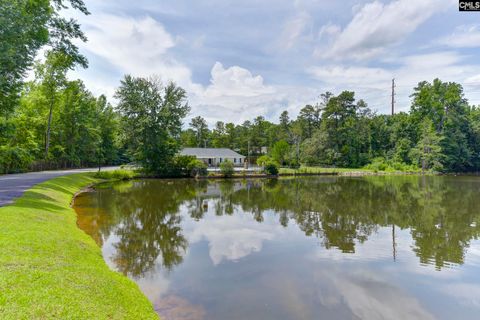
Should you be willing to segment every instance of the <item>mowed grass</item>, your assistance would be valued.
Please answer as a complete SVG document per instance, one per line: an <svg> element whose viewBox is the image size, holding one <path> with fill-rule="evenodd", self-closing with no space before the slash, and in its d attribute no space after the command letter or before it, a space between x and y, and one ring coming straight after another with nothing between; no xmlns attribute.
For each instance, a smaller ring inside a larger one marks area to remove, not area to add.
<svg viewBox="0 0 480 320"><path fill-rule="evenodd" d="M279 171L280 174L315 174L330 173L334 173L367 172L373 172L373 170L370 170L362 168L354 168L356 169L348 168L334 168L312 167L307 167L303 166L298 169L286 168L280 168Z"/></svg>
<svg viewBox="0 0 480 320"><path fill-rule="evenodd" d="M38 185L28 191L12 205L0 208L0 319L158 319L151 304L141 292L135 283L121 274L110 270L102 258L101 250L91 238L76 226L76 213L69 206L75 192L92 183L99 181L91 172L56 178Z"/></svg>

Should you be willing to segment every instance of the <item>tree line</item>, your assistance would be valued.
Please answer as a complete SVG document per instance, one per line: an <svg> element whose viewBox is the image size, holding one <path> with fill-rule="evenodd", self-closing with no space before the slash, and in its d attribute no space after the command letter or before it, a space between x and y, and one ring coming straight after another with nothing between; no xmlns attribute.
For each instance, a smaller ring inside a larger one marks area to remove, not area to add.
<svg viewBox="0 0 480 320"><path fill-rule="evenodd" d="M353 91L344 91L337 95L330 92L323 93L316 104L303 106L295 119L291 119L287 111L282 112L277 123L272 123L261 116L239 125L218 121L211 130L203 118L197 117L190 122L190 127L182 132L182 145L191 147L196 146L227 147L258 158L266 152L279 164L288 166L313 165L354 168L367 167L378 170L429 170L451 172L479 171L480 166L480 109L467 103L461 84L436 79L431 82L422 81L412 91L410 113L403 112L393 115L378 114L370 109L363 99L357 100Z"/></svg>
<svg viewBox="0 0 480 320"><path fill-rule="evenodd" d="M184 121L190 110L185 90L170 82L163 83L158 77L145 78L125 75L115 93L116 105L109 103L104 95L97 97L90 92L82 81L69 79L67 73L74 68L89 66L87 61L74 42L88 40L76 20L63 18L61 11L69 7L84 14L90 14L82 0L47 0L43 1L9 0L0 10L0 172L7 173L41 169L68 168L120 164L134 162L155 175L176 175L184 173L192 160L176 156L181 147L201 147L230 148L250 157L250 163L265 154L280 165L294 167L305 165L358 168L364 166L377 170L430 170L446 172L478 171L480 166L480 109L468 103L460 84L438 80L420 82L412 91L410 111L391 116L374 113L363 99L356 99L354 91L344 91L337 95L327 92L321 95L316 103L302 107L294 120L287 111L282 112L277 123L266 120L262 115L238 125L219 121L211 129L203 117L195 117L185 126ZM35 60L40 49L45 52L43 60ZM33 80L25 81L27 74L33 71Z"/></svg>

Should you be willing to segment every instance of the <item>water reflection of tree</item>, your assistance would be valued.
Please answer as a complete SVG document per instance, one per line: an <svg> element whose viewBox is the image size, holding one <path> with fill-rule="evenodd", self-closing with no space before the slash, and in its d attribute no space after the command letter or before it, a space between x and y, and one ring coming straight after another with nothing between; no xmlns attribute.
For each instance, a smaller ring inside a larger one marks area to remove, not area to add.
<svg viewBox="0 0 480 320"><path fill-rule="evenodd" d="M180 205L196 197L197 193L205 186L205 182L193 183L186 181L141 181L128 195L128 199L123 199L119 207L120 212L130 212L123 219L121 224L115 233L121 238L116 247L115 261L121 271L136 276L141 275L152 268L156 262L158 257L162 257L159 262L165 269L169 270L183 261L183 256L188 245L187 241L182 233L181 225L182 219L179 210Z"/></svg>
<svg viewBox="0 0 480 320"><path fill-rule="evenodd" d="M172 181L137 181L121 192L98 192L93 207L97 206L105 210L97 210L93 219L97 224L93 231L101 240L114 232L119 238L114 259L120 271L138 277L153 267L160 256L163 268L170 269L181 262L188 244L182 233L181 224L180 205L184 205L191 218L198 220L202 219L207 209L203 201L208 201L216 215L232 215L237 209L251 214L253 219L262 223L266 211L274 211L281 225L286 226L293 220L307 236L317 236L326 248L337 248L343 252L354 252L356 243L365 241L380 227L391 227L394 238L394 225L403 230L409 228L414 242L414 251L423 263L433 263L440 269L447 263L463 263L465 252L471 240L478 238L480 223L476 204L479 194L480 181L473 178L436 177L368 177L355 179L349 178L324 177L295 179L197 182L184 180ZM108 218L102 217L107 212Z"/></svg>
<svg viewBox="0 0 480 320"><path fill-rule="evenodd" d="M465 251L470 241L479 235L479 217L476 207L480 183L468 178L436 177L368 177L356 179L337 178L287 179L274 183L265 181L253 185L253 189L237 191L232 199L242 206L243 210L251 212L257 221L262 221L257 217L267 210L272 209L279 214L279 221L285 226L292 218L308 236L313 235L319 237L326 248L336 247L345 252L355 252L355 242L363 242L380 227L397 226L402 229L409 228L415 244L414 251L419 257L422 263L434 263L440 269L447 262L463 264Z"/></svg>
<svg viewBox="0 0 480 320"><path fill-rule="evenodd" d="M110 199L103 199L108 205L105 210L115 222L110 221L116 229L107 231L116 235L118 239L114 245L115 249L113 260L119 271L134 277L138 277L150 270L159 262L167 271L182 262L188 243L182 233L181 224L182 218L179 212L180 204L195 197L197 187L185 181L158 181L146 180L144 181L135 181L129 190L120 194L115 192L106 193ZM96 197L102 198L101 190Z"/></svg>

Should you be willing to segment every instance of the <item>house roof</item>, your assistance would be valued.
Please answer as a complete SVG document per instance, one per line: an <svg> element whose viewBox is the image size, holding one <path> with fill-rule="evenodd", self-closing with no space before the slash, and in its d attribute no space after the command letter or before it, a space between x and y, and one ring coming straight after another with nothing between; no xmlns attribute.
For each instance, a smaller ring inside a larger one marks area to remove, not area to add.
<svg viewBox="0 0 480 320"><path fill-rule="evenodd" d="M226 148L185 148L180 151L180 155L186 155L195 156L198 158L244 158L244 156L230 149Z"/></svg>

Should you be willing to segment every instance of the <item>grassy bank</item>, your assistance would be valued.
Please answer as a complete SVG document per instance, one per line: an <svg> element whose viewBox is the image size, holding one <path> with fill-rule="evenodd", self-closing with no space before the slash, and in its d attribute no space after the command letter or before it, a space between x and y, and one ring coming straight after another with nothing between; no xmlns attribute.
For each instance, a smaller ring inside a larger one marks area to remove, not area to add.
<svg viewBox="0 0 480 320"><path fill-rule="evenodd" d="M386 175L409 174L414 174L419 173L418 171L414 172L396 171L382 171L363 168L334 168L312 167L303 167L299 168L300 169L282 168L279 169L279 175L304 174L327 174L350 175Z"/></svg>
<svg viewBox="0 0 480 320"><path fill-rule="evenodd" d="M80 189L100 180L89 172L57 178L38 185L28 191L12 205L0 208L0 286L0 319L153 319L157 318L151 304L141 292L136 284L121 274L111 271L102 258L100 249L91 238L77 227L75 212L70 207L72 196Z"/></svg>
<svg viewBox="0 0 480 320"><path fill-rule="evenodd" d="M339 168L334 168L312 167L305 167L301 166L303 167L297 169L287 168L280 168L279 171L280 174L289 174L302 173L300 174L306 173L311 174L332 173L339 173L354 172L358 171L365 172L370 172L370 170L362 169Z"/></svg>
<svg viewBox="0 0 480 320"><path fill-rule="evenodd" d="M280 175L285 174L328 174L326 173L335 174L358 173L373 173L375 171L361 168L356 169L348 168L335 168L313 167L305 167L303 166L298 169L286 168L280 168L279 173Z"/></svg>

